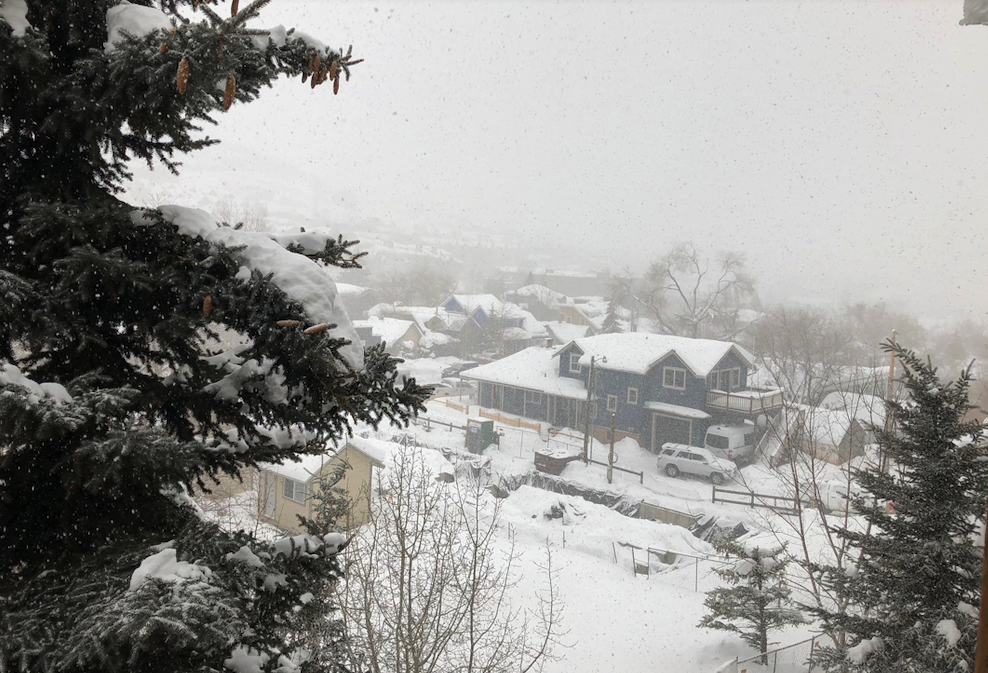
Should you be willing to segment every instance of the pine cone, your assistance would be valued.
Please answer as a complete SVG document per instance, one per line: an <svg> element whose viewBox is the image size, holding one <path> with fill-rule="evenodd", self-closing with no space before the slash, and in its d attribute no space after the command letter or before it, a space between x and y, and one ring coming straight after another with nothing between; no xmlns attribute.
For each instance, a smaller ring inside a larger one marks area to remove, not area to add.
<svg viewBox="0 0 988 673"><path fill-rule="evenodd" d="M320 333L328 329L328 323L322 323L310 327L302 331L306 335L311 335Z"/></svg>
<svg viewBox="0 0 988 673"><path fill-rule="evenodd" d="M187 58L183 57L178 67L176 82L179 93L184 95L186 89L190 71L189 63Z"/></svg>
<svg viewBox="0 0 988 673"><path fill-rule="evenodd" d="M227 81L224 93L223 102L223 110L226 111L233 105L236 88L236 80L234 76L230 75Z"/></svg>
<svg viewBox="0 0 988 673"><path fill-rule="evenodd" d="M203 315L208 317L211 313L212 309L212 300L211 295L207 295L203 300L202 309Z"/></svg>
<svg viewBox="0 0 988 673"><path fill-rule="evenodd" d="M232 0L231 9L231 17L236 16L238 12L239 8L239 0Z"/></svg>

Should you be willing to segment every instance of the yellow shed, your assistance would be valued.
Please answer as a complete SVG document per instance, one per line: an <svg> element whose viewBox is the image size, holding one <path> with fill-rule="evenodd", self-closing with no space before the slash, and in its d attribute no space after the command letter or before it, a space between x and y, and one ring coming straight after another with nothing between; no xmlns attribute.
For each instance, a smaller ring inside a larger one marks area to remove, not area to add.
<svg viewBox="0 0 988 673"><path fill-rule="evenodd" d="M341 467L345 467L342 479L333 485L346 493L350 503L350 513L344 527L351 528L367 522L370 516L370 500L373 481L373 468L384 468L382 451L373 441L355 437L333 454L306 456L299 460L277 465L263 465L258 482L258 514L260 519L289 532L302 532L297 515L311 517L315 502L311 496L324 480L331 480L335 472Z"/></svg>

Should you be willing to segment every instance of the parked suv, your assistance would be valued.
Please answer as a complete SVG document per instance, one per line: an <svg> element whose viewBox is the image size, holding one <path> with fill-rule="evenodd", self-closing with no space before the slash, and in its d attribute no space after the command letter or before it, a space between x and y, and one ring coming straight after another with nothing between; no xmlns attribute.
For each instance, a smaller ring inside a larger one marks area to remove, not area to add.
<svg viewBox="0 0 988 673"><path fill-rule="evenodd" d="M708 478L716 485L721 485L729 478L734 478L738 476L738 468L733 462L716 457L705 448L673 443L667 443L662 445L662 450L657 461L658 468L665 471L668 476L675 477L681 473L695 475Z"/></svg>
<svg viewBox="0 0 988 673"><path fill-rule="evenodd" d="M704 447L717 457L737 462L747 461L753 458L755 451L754 433L755 429L753 425L745 424L743 425L715 425L708 428L704 441Z"/></svg>

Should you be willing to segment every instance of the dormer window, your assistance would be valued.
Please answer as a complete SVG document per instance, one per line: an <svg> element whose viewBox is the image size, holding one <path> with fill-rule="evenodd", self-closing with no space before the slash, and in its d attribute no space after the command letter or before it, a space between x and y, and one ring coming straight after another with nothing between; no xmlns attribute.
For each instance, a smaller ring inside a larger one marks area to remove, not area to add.
<svg viewBox="0 0 988 673"><path fill-rule="evenodd" d="M575 353L571 353L569 357L570 357L569 368L570 373L581 373L582 369L579 360L582 354Z"/></svg>

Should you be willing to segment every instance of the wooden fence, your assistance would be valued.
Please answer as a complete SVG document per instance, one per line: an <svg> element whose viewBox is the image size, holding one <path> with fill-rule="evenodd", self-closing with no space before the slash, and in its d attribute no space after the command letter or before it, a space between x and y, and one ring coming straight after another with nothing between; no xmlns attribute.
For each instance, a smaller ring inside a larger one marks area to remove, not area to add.
<svg viewBox="0 0 988 673"><path fill-rule="evenodd" d="M791 497L768 494L761 494L750 491L741 491L719 488L714 484L712 491L712 502L717 503L739 504L751 507L766 508L784 514L796 514L796 499Z"/></svg>
<svg viewBox="0 0 988 673"><path fill-rule="evenodd" d="M490 411L482 408L478 411L480 416L493 420L512 427L530 429L535 431L541 433L541 425L538 423L527 422L517 418L508 417L496 412Z"/></svg>

